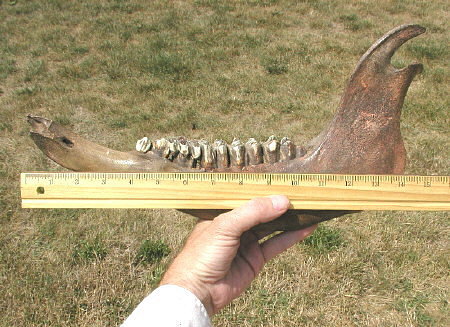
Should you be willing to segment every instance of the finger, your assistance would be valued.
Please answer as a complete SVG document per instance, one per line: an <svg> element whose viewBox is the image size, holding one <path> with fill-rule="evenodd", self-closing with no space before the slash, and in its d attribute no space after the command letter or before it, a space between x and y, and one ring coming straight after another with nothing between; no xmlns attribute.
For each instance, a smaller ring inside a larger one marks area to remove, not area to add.
<svg viewBox="0 0 450 327"><path fill-rule="evenodd" d="M258 242L259 238L258 238L259 236L251 230L250 230L246 232L244 232L241 236L241 238L240 243L241 247L245 247L251 244Z"/></svg>
<svg viewBox="0 0 450 327"><path fill-rule="evenodd" d="M312 234L317 227L317 225L314 225L307 228L301 230L285 232L277 235L268 240L264 242L260 245L265 259L268 261L300 241Z"/></svg>
<svg viewBox="0 0 450 327"><path fill-rule="evenodd" d="M215 220L223 231L235 237L239 237L246 231L259 224L273 220L286 212L290 204L287 196L277 195L267 197L257 198L250 201L238 208L219 216Z"/></svg>

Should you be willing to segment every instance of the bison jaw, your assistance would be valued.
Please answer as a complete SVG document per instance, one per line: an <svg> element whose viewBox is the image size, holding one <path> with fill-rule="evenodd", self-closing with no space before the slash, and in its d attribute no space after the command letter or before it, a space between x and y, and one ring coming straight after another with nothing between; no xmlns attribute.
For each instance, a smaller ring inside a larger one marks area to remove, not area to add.
<svg viewBox="0 0 450 327"><path fill-rule="evenodd" d="M372 45L368 51L363 55L349 81L335 115L328 127L314 140L312 149L307 154L282 162L272 159L259 164L245 164L241 157L237 164L229 166L233 158L229 158L227 165L215 159L206 163L197 157L200 168L210 170L217 172L235 171L285 173L337 173L372 174L402 174L405 166L406 153L400 131L400 123L401 109L408 89L415 75L422 71L422 64L413 64L402 69L395 69L389 61L397 49L408 40L425 32L423 27L416 25L402 25L390 31ZM28 121L32 127L31 136L38 147L50 158L62 166L75 171L106 171L151 172L202 171L194 167L177 162L175 155L170 156L170 150L155 148L145 153L115 151L88 141L50 120L28 114ZM282 230L301 228L345 214L341 211L290 211L277 222L270 223L266 228ZM200 218L210 217L221 211L189 211ZM147 150L149 146L140 144Z"/></svg>

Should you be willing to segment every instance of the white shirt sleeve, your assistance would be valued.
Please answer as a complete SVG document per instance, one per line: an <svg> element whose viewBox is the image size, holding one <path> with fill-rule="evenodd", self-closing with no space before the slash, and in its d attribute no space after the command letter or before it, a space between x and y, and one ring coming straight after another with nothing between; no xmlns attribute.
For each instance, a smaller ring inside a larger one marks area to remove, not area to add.
<svg viewBox="0 0 450 327"><path fill-rule="evenodd" d="M211 323L207 311L199 299L189 291L181 287L174 285L164 285L157 288L144 299L136 308L121 326L122 327L211 327Z"/></svg>

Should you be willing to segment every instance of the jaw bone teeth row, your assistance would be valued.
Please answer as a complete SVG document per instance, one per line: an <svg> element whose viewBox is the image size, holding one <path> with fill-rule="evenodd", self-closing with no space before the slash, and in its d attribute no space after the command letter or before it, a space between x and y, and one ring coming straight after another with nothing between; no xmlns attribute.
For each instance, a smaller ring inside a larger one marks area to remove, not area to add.
<svg viewBox="0 0 450 327"><path fill-rule="evenodd" d="M243 158L248 162L247 172L294 173L313 173L400 174L404 172L407 155L400 129L401 111L408 88L416 75L423 71L422 64L414 64L398 69L391 65L391 58L398 48L407 41L425 32L425 28L418 25L408 24L394 28L379 39L364 53L345 88L334 117L329 124L310 144L311 149L308 155L303 147L294 147L287 138L279 142L272 137L262 145L251 140L245 144L235 139L231 145L219 142L213 146L216 157L216 166L239 166L233 169L217 168L216 172L237 171L244 165ZM113 150L94 143L81 137L50 120L39 116L28 115L27 120L32 126L31 137L43 153L60 165L74 171L101 172L109 171L192 172L192 167L201 168L202 147L198 141L186 141L187 150L178 145L178 156L175 150L171 156L167 139L155 140L146 155L139 155ZM266 230L275 231L294 230L303 228L347 213L342 211L325 212L321 211L313 211L306 213L299 211L289 211L284 217L265 226ZM149 141L144 139L136 147L137 151L146 152ZM262 149L263 164L251 165L260 161L259 145ZM291 161L272 164L268 162L288 159L296 156ZM185 168L177 164L179 160L184 160ZM203 160L203 164L209 163L209 160Z"/></svg>
<svg viewBox="0 0 450 327"><path fill-rule="evenodd" d="M146 136L136 142L136 150L143 153L151 151L184 167L212 169L217 168L236 167L243 168L244 166L255 165L266 163L284 162L305 155L306 151L303 147L298 147L287 137L283 137L280 142L273 134L266 142L261 143L251 138L244 144L240 139L234 138L232 143L228 144L222 140L217 140L211 145L207 140L188 140L184 137L166 138L157 139L152 143Z"/></svg>

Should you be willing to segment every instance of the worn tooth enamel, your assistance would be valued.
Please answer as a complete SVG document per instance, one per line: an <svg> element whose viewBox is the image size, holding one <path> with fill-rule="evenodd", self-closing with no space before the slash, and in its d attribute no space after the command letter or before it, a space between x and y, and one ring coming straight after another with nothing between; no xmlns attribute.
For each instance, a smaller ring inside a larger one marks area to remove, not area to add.
<svg viewBox="0 0 450 327"><path fill-rule="evenodd" d="M296 156L296 147L294 143L287 137L283 137L280 142L280 152L279 161L282 162L288 161L294 159Z"/></svg>
<svg viewBox="0 0 450 327"><path fill-rule="evenodd" d="M216 162L217 168L225 168L229 166L229 161L230 163L227 144L222 140L215 140L214 145L213 143L213 148L216 158Z"/></svg>
<svg viewBox="0 0 450 327"><path fill-rule="evenodd" d="M402 174L405 168L406 152L400 130L400 114L407 91L413 79L424 68L419 64L414 64L398 70L391 66L391 57L403 43L425 32L425 28L417 25L402 25L390 31L372 45L368 51L362 56L346 87L335 115L328 127L314 140L308 154L302 156L305 150L301 147L296 148L297 158L289 162L248 166L246 172L267 173L309 173L372 174ZM69 131L51 120L28 114L27 119L32 128L31 137L38 147L51 159L70 170L100 172L110 171L115 172L132 171L141 172L194 172L192 168L182 168L167 160L149 155L141 155L131 152L116 151L91 142ZM328 213L324 211L307 212L299 211L291 211L285 221L281 219L279 224L269 224L266 231L300 229L348 212L336 211ZM154 146L151 152L161 155L165 149L164 142L159 140L157 150ZM237 169L217 169L217 172L237 171ZM236 166L236 149L232 157ZM198 152L197 158L201 157L201 147ZM66 151L69 146L72 151Z"/></svg>
<svg viewBox="0 0 450 327"><path fill-rule="evenodd" d="M190 154L189 146L188 145L186 140L180 140L178 143L178 147L179 155L184 157L188 157Z"/></svg>
<svg viewBox="0 0 450 327"><path fill-rule="evenodd" d="M245 144L246 157L245 164L248 165L257 165L263 163L263 150L261 144L254 139L255 138L250 138Z"/></svg>
<svg viewBox="0 0 450 327"><path fill-rule="evenodd" d="M245 146L239 139L235 138L234 137L233 141L229 147L230 162L230 166L235 167L239 167L241 168L245 166Z"/></svg>
<svg viewBox="0 0 450 327"><path fill-rule="evenodd" d="M153 147L155 152L161 156L166 158L168 157L170 152L168 144L168 140L166 138L162 138L154 141Z"/></svg>
<svg viewBox="0 0 450 327"><path fill-rule="evenodd" d="M172 161L176 158L179 152L178 149L178 143L179 143L177 138L169 138L168 141L167 146L168 144L168 150L169 150L167 155L166 158Z"/></svg>
<svg viewBox="0 0 450 327"><path fill-rule="evenodd" d="M202 155L200 163L202 168L209 169L215 168L215 155L212 146L210 145L208 141L202 139L199 142L202 151Z"/></svg>
<svg viewBox="0 0 450 327"><path fill-rule="evenodd" d="M192 168L200 168L200 163L202 155L202 148L198 141L196 140L191 140L193 141L189 141L188 144L190 147L191 155L193 160L192 163Z"/></svg>
<svg viewBox="0 0 450 327"><path fill-rule="evenodd" d="M144 153L148 152L151 148L152 147L152 143L147 137L143 137L143 138L137 141L136 146L136 151L142 152Z"/></svg>
<svg viewBox="0 0 450 327"><path fill-rule="evenodd" d="M183 167L192 167L192 162L193 160L191 154L190 147L187 140L183 137L181 137L177 139L176 150L178 154L174 161L178 164Z"/></svg>
<svg viewBox="0 0 450 327"><path fill-rule="evenodd" d="M269 137L267 141L262 144L263 149L263 153L264 163L271 163L269 164L275 163L279 161L279 156L280 144L279 142L274 135L273 135Z"/></svg>

